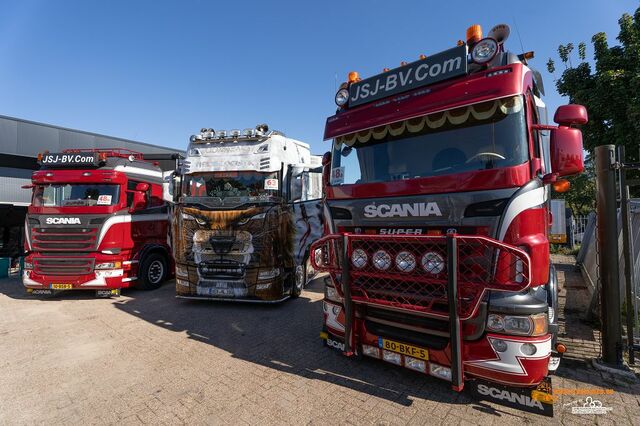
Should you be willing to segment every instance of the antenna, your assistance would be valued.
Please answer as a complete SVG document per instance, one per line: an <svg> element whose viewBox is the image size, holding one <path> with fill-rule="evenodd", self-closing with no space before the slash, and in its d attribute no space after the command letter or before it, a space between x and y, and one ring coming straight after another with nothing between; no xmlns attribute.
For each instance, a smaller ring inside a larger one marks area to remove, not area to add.
<svg viewBox="0 0 640 426"><path fill-rule="evenodd" d="M335 72L334 75L334 92L337 92L337 72Z"/></svg>
<svg viewBox="0 0 640 426"><path fill-rule="evenodd" d="M521 52L525 53L525 49L524 49L522 40L520 35L519 30L515 16L513 18L514 22L514 26L516 30L517 35L521 46Z"/></svg>

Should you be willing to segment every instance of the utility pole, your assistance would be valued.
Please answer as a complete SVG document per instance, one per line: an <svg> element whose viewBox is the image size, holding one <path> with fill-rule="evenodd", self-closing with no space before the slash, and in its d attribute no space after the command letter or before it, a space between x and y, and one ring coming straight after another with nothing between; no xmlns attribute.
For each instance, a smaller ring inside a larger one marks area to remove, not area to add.
<svg viewBox="0 0 640 426"><path fill-rule="evenodd" d="M615 145L603 145L595 148L595 161L597 192L597 243L599 262L601 287L602 354L604 363L612 367L622 367L622 346L621 307L619 272L619 263L616 199Z"/></svg>

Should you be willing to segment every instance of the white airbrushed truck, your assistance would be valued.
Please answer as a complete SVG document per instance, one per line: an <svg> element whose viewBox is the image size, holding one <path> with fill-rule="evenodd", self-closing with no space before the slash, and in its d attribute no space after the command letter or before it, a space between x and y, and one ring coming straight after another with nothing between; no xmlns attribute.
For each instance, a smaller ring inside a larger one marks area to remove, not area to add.
<svg viewBox="0 0 640 426"><path fill-rule="evenodd" d="M278 302L300 294L309 277L309 245L322 234L322 169L320 156L311 155L309 145L287 137L281 132L271 130L263 124L250 129L229 131L204 128L197 134L191 136L185 159L175 175L173 191L175 204L172 216L172 247L176 262L176 297L253 302Z"/></svg>

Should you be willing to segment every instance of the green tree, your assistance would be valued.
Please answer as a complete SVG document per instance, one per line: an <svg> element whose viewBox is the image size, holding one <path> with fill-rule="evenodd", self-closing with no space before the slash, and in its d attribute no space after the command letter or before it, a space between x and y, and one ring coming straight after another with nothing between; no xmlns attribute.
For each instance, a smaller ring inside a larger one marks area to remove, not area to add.
<svg viewBox="0 0 640 426"><path fill-rule="evenodd" d="M564 199L567 207L571 208L574 215L586 215L595 209L595 195L596 189L594 165L590 158L587 158L585 162L585 170L582 174L568 178L571 184L571 188L568 192L562 193L555 193L552 198Z"/></svg>
<svg viewBox="0 0 640 426"><path fill-rule="evenodd" d="M558 56L565 67L560 78L556 80L556 88L560 94L568 97L570 102L585 105L589 115L589 123L582 127L585 147L592 158L595 147L604 144L625 145L627 162L638 162L640 153L640 7L633 15L625 14L619 19L620 32L617 39L621 44L610 47L604 32L597 33L591 39L594 51L593 66L586 60L586 43L578 43L578 57L580 61L575 67L571 61L572 43L558 46ZM590 197L594 198L593 172L571 178L573 187L572 191L589 192ZM548 59L547 68L552 75L555 71L555 63L553 59ZM565 199L574 195L567 193ZM640 193L637 188L634 193Z"/></svg>

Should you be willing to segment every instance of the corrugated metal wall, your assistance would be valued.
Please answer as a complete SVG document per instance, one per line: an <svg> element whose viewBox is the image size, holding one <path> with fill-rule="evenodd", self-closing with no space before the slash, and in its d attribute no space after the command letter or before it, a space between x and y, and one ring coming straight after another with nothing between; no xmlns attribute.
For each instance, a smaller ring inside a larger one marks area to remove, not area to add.
<svg viewBox="0 0 640 426"><path fill-rule="evenodd" d="M124 148L148 154L166 154L178 152L178 150L138 142L43 124L4 116L0 116L0 154L4 154L18 158L36 157L38 153L44 151L59 152L65 149L72 149L83 148L87 149L98 148ZM9 165L4 163L4 167L0 167L0 204L26 205L30 203L30 190L20 188L24 185L30 184L31 169L5 167ZM167 170L173 167L173 161L163 161L161 165Z"/></svg>
<svg viewBox="0 0 640 426"><path fill-rule="evenodd" d="M57 127L8 117L0 116L0 153L34 157L40 152L47 150L51 152L57 152L64 149L77 148L124 148L145 153L170 153L177 152L177 150L123 139ZM185 135L185 147L187 143L187 135Z"/></svg>
<svg viewBox="0 0 640 426"><path fill-rule="evenodd" d="M13 205L26 206L30 204L31 194L31 189L22 189L22 186L31 184L31 170L19 169L0 167L0 202Z"/></svg>

